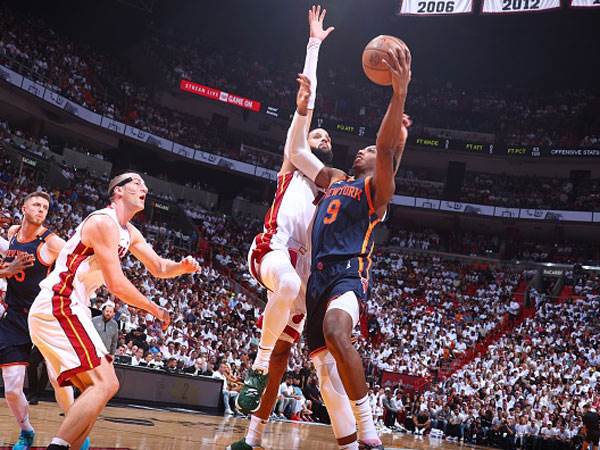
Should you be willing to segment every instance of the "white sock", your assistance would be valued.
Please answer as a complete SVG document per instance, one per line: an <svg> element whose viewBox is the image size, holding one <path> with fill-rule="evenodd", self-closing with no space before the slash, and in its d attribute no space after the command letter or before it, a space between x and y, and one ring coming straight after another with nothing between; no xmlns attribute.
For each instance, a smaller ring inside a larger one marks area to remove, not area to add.
<svg viewBox="0 0 600 450"><path fill-rule="evenodd" d="M271 355L274 347L268 348L264 348L259 345L256 358L252 366L252 370L261 370L264 374L268 373L268 369ZM264 321L263 323L263 331L264 329Z"/></svg>
<svg viewBox="0 0 600 450"><path fill-rule="evenodd" d="M381 444L381 440L379 438L374 424L368 397L367 395L361 399L356 401L351 401L352 410L357 424L359 442L360 441L371 444Z"/></svg>
<svg viewBox="0 0 600 450"><path fill-rule="evenodd" d="M267 423L268 422L256 416L252 415L250 421L250 423L246 437L246 443L251 446L260 446L262 442L262 436L265 430Z"/></svg>
<svg viewBox="0 0 600 450"><path fill-rule="evenodd" d="M281 336L289 320L291 308L301 289L301 281L290 260L289 255L282 251L271 251L262 259L260 267L261 279L265 285L272 290L268 294L268 301L264 313L258 353L252 368L267 373L271 354L277 341Z"/></svg>
<svg viewBox="0 0 600 450"><path fill-rule="evenodd" d="M54 437L51 442L51 444L70 447L71 445L70 443L60 438L56 437Z"/></svg>

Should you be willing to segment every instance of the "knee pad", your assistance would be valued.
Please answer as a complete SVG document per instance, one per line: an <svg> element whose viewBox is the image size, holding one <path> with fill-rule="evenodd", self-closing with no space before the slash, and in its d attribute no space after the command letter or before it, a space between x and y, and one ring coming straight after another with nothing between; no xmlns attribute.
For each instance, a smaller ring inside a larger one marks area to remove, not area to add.
<svg viewBox="0 0 600 450"><path fill-rule="evenodd" d="M356 422L349 399L344 388L336 366L335 360L329 351L323 350L312 356L311 359L315 367L319 381L320 390L330 417L334 434L337 440L356 433Z"/></svg>

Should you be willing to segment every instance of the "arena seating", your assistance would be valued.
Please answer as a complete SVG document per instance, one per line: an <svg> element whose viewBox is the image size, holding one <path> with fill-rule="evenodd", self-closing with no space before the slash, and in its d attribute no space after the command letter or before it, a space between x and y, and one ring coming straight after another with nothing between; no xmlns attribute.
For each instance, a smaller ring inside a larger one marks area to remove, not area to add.
<svg viewBox="0 0 600 450"><path fill-rule="evenodd" d="M590 402L600 408L600 335L597 324L600 294L599 276L577 270L567 274L556 303L543 293L532 293L538 311L525 306L521 299L527 288L522 268L464 260L465 255L499 256L509 240L514 246L508 258L571 264L598 260L598 250L577 242L516 241L507 237L393 227L390 243L375 256L373 295L368 305L367 338L358 339L369 379L375 385L385 370L425 379L414 395L401 391L403 415L397 421L405 429L414 429L412 418L426 413L433 429L441 430L447 438L488 445L569 448L574 444L582 404ZM246 251L261 222L247 217L234 217L184 202L180 205L196 228L202 272L170 281L153 279L136 260L128 257L123 263L128 276L148 297L170 310L174 321L165 333L153 318L114 299L103 288L92 302L96 309L108 299L115 301L120 331L118 356L128 356L134 364L168 372L210 376L222 362L227 362L230 381L234 387L244 376L256 350L263 289L247 274ZM0 5L0 62L57 90L89 108L187 144L234 157L240 157L240 142L254 142L255 137L238 134L222 136L202 120L156 105L150 92L131 81L131 75L112 59L89 48L81 48L36 19L20 17ZM496 133L501 139L527 144L598 142L592 131L585 137L571 134L569 118L580 113L590 95L583 92L565 92L554 98L522 97L518 91L474 93L446 85L427 91L418 85L410 107L429 124ZM598 207L598 179L577 188L565 180L470 173L460 200L510 206L591 210ZM293 103L293 88L287 80L287 66L276 73L258 63L246 77L231 71L228 81L218 77L223 61L207 59L206 47L179 47L169 40L149 38L146 48L162 61L171 82L185 76L250 95L255 92L282 106ZM19 198L39 187L34 168L21 169L12 164L4 145L45 157L52 150L48 137L32 137L0 120L0 211L19 219ZM49 226L66 239L88 212L104 205L105 181L65 166L61 170L70 187L53 190ZM347 73L336 73L320 87L319 107L329 116L352 120L375 120L382 106L377 93L359 85L349 87L365 94L351 96L357 103L341 105L328 100L329 92L342 96L338 87L346 84ZM177 260L187 253L180 244L193 238L175 225L140 217L136 222L160 254ZM398 193L442 197L441 180L421 169L400 180ZM295 347L287 368L304 382L313 375L303 344ZM243 155L255 162L276 168L280 156L261 153ZM373 395L374 404L382 411L382 393ZM453 253L452 258L435 252Z"/></svg>

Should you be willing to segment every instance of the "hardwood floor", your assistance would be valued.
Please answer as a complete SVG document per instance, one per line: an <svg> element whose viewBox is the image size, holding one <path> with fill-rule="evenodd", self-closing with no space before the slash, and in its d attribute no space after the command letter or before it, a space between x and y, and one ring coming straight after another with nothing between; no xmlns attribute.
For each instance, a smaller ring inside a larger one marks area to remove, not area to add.
<svg viewBox="0 0 600 450"><path fill-rule="evenodd" d="M93 448L127 448L133 450L224 450L227 445L245 435L247 420L238 418L226 418L186 412L176 412L152 409L142 409L135 407L108 407L95 425L91 436ZM281 422L269 424L263 445L270 450L337 450L330 426ZM42 402L30 408L31 421L36 430L36 445L45 448L56 431L62 419L55 403ZM418 439L413 436L384 434L383 437L386 449L456 449L468 447L437 440L431 440L427 437ZM0 399L0 449L4 446L10 450L18 435L16 424L6 405L4 399Z"/></svg>

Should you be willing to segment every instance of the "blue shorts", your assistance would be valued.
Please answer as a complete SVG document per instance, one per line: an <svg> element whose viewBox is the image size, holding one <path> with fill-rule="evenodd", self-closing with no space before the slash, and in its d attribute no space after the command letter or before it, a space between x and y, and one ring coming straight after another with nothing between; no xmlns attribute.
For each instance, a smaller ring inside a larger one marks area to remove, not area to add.
<svg viewBox="0 0 600 450"><path fill-rule="evenodd" d="M313 353L326 347L323 329L324 318L330 301L348 292L354 292L362 308L368 298L369 287L368 280L359 275L357 258L329 263L318 262L312 269L307 288L306 304L307 308L306 335L309 353Z"/></svg>
<svg viewBox="0 0 600 450"><path fill-rule="evenodd" d="M0 367L4 366L19 365L29 365L29 361L31 353L32 348L32 344L23 344L19 345L8 346L0 349Z"/></svg>

